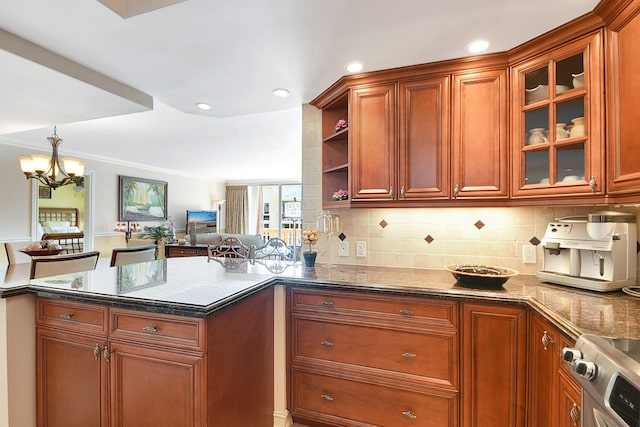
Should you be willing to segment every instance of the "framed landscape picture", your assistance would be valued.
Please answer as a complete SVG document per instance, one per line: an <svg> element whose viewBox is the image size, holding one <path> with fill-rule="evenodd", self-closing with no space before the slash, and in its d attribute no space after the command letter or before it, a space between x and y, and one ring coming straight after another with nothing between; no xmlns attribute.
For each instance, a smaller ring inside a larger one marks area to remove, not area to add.
<svg viewBox="0 0 640 427"><path fill-rule="evenodd" d="M119 176L119 221L142 221L167 220L167 182L148 179L123 176Z"/></svg>

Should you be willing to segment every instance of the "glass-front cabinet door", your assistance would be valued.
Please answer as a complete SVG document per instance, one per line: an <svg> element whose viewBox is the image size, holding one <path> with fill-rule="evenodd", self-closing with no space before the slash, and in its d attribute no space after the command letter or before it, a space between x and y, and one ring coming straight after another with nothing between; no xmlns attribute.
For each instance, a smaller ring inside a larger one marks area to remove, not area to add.
<svg viewBox="0 0 640 427"><path fill-rule="evenodd" d="M512 126L513 168L512 197L561 196L603 194L604 163L603 152L603 130L601 32L577 40L513 67L512 72Z"/></svg>

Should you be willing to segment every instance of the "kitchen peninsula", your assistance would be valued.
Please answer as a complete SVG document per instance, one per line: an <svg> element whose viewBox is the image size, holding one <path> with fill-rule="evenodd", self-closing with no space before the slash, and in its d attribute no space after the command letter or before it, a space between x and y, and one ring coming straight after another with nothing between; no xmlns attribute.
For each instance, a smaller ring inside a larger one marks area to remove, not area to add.
<svg viewBox="0 0 640 427"><path fill-rule="evenodd" d="M98 385L105 388L86 391L104 400L94 404L103 425L123 425L124 417L149 416L134 406L161 408L163 416L153 420L158 426L176 422L176 416L193 426L209 425L268 426L287 425L287 409L315 420L318 416L304 408L304 399L289 387L288 405L284 398L284 357L287 353L289 375L307 373L306 359L298 357L299 343L294 343L295 334L285 329L285 315L290 325L303 319L330 317L336 321L366 317L369 327L395 321L384 306L397 303L451 308L441 317L452 320L436 325L424 314L408 315L411 330L431 330L451 337L450 358L463 361L461 369L454 368L445 394L451 398L446 407L454 420L472 416L463 402L484 397L459 395L459 374L468 384L480 379L466 376L469 366L465 354L474 344L465 328L483 328L502 318L515 328L490 332L497 341L491 349L474 349L501 360L502 348L522 360L512 367L515 398L524 399L525 365L527 342L526 319L541 317L570 341L583 333L636 338L640 335L640 300L617 293L601 294L540 283L534 276L517 275L496 291L464 288L446 271L319 265L313 269L276 262L262 264L238 263L226 267L199 257L169 259L78 273L73 279L63 276L29 281L19 265L7 266L1 288L5 321L9 330L16 325L10 303L16 301L32 310L21 310L20 328L38 336L37 371L24 376L44 385L57 357L74 357L76 361L60 380L77 381L92 368L100 381L89 381L88 387ZM9 378L30 366L14 369L12 363L25 363L35 351L32 339L24 342L19 362L10 358L2 369ZM11 388L12 378L4 406L10 412L13 399L26 399L21 388ZM178 393L179 398L159 403L157 393L149 393L149 387ZM39 385L39 399L54 399L61 390L49 390ZM522 406L509 425L520 425L526 415ZM74 408L63 393L56 405L66 403L66 412ZM320 307L326 296L336 299L334 307ZM152 376L154 369L171 372L174 377ZM351 306L349 301L366 302L373 310ZM26 313L32 315L31 325L24 325ZM92 406L82 399L83 414ZM310 302L320 294L318 309ZM3 339L13 339L10 331ZM3 421L10 427L19 424ZM479 323L473 323L479 313Z"/></svg>

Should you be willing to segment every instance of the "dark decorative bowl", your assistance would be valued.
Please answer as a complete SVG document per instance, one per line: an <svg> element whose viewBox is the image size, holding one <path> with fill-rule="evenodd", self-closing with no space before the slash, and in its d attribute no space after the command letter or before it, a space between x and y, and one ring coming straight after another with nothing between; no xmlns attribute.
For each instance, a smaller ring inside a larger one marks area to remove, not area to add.
<svg viewBox="0 0 640 427"><path fill-rule="evenodd" d="M444 268L450 272L462 286L477 288L500 288L509 278L519 275L518 271L509 268L496 266L470 265L449 265Z"/></svg>
<svg viewBox="0 0 640 427"><path fill-rule="evenodd" d="M57 255L61 253L61 252L65 250L64 248L61 248L57 249L36 249L30 250L24 249L20 249L20 251L30 256L38 256L53 255Z"/></svg>

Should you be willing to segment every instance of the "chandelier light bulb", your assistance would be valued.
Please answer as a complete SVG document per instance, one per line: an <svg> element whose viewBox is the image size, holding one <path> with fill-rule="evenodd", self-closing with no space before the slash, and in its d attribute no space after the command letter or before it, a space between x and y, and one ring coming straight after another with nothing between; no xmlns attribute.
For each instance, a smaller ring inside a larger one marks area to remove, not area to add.
<svg viewBox="0 0 640 427"><path fill-rule="evenodd" d="M27 179L35 179L44 185L53 189L73 183L77 185L82 182L85 165L75 158L67 158L59 159L58 154L58 147L62 139L58 138L55 126L53 136L47 138L51 144L52 148L52 155L49 157L45 155L35 154L30 157L19 157L20 168L25 175Z"/></svg>

